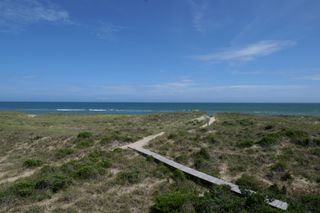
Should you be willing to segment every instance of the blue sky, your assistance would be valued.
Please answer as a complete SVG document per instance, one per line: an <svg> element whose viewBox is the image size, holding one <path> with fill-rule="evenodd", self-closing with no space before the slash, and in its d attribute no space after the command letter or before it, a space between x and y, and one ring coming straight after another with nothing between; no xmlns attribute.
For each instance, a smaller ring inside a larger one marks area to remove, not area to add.
<svg viewBox="0 0 320 213"><path fill-rule="evenodd" d="M320 102L320 1L315 0L193 0L14 0L0 0L0 101L107 101L194 102Z"/></svg>

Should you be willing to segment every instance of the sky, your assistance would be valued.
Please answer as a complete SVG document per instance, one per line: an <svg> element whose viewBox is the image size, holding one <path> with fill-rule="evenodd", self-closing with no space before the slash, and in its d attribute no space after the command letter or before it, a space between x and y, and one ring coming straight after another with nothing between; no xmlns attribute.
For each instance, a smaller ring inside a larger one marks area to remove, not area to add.
<svg viewBox="0 0 320 213"><path fill-rule="evenodd" d="M0 0L0 101L54 101L141 102L320 102L320 1L314 0L135 0Z"/></svg>

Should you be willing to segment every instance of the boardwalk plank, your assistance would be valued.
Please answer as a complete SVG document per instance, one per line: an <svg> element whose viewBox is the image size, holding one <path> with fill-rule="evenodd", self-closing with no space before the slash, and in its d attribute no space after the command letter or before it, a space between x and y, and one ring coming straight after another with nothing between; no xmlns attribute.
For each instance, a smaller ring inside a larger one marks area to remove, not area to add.
<svg viewBox="0 0 320 213"><path fill-rule="evenodd" d="M206 181L217 185L226 185L230 186L232 191L236 193L241 194L241 191L238 185L231 183L215 177L208 175L204 173L178 163L153 152L136 145L128 145L128 147L136 151L145 155L153 157L153 158L170 166L180 170L190 175ZM285 202L278 200L275 199L271 201L267 200L266 201L267 203L272 206L283 210L287 210L288 206L289 205Z"/></svg>

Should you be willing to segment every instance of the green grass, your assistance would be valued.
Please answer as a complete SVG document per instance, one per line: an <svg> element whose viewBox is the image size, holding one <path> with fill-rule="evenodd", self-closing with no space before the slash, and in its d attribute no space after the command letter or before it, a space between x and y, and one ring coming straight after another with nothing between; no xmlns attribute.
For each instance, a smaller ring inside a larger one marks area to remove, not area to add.
<svg viewBox="0 0 320 213"><path fill-rule="evenodd" d="M30 176L0 185L0 212L40 212L49 211L48 206L41 206L39 202L50 202L50 212L130 212L149 212L152 206L154 211L165 212L169 209L172 212L234 212L240 209L243 212L271 212L277 210L267 207L262 201L266 195L289 202L289 212L313 212L319 209L319 185L320 181L319 170L320 161L319 157L320 119L315 117L275 116L258 116L232 113L216 114L216 122L211 126L200 130L201 122L193 122L194 118L199 117L202 113L167 113L125 116L121 115L43 115L31 118L22 113L0 113L0 157L1 161L0 168L5 174L0 177L0 181L25 172L30 172ZM178 170L173 170L154 160L137 154L131 150L122 150L116 147L162 131L166 134L151 142L148 148L167 157L211 175L237 183L244 188L250 188L258 191L263 190L267 194L237 196L224 187L212 189ZM27 159L29 162L21 167Z"/></svg>
<svg viewBox="0 0 320 213"><path fill-rule="evenodd" d="M154 203L152 207L152 212L167 213L190 212L197 212L201 213L212 212L275 212L280 212L280 210L277 210L270 207L265 203L265 195L259 194L249 194L244 196L246 197L241 198L232 193L227 186L216 186L211 188L210 187L210 191L205 193L204 196L198 196L196 193L184 191L174 191L162 194L156 197Z"/></svg>
<svg viewBox="0 0 320 213"><path fill-rule="evenodd" d="M30 168L34 167L38 167L42 165L44 163L40 160L36 159L28 159L23 162L23 166Z"/></svg>
<svg viewBox="0 0 320 213"><path fill-rule="evenodd" d="M77 137L79 139L87 139L92 137L92 133L90 132L84 131L86 132L80 132Z"/></svg>
<svg viewBox="0 0 320 213"><path fill-rule="evenodd" d="M62 149L58 149L55 153L56 158L60 159L65 157L74 153L74 150L70 148L60 148Z"/></svg>
<svg viewBox="0 0 320 213"><path fill-rule="evenodd" d="M135 184L141 181L141 176L139 171L135 170L131 171L125 171L118 174L116 178L116 184L125 185L131 184Z"/></svg>
<svg viewBox="0 0 320 213"><path fill-rule="evenodd" d="M239 188L246 189L244 190L249 189L255 191L259 191L263 190L263 184L253 176L246 175L242 175L241 177L237 179L235 183L241 187Z"/></svg>

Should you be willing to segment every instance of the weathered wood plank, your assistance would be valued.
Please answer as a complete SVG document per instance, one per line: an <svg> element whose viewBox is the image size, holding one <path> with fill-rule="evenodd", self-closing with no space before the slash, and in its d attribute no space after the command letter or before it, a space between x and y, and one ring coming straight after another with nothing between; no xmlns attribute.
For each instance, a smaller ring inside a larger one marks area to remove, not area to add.
<svg viewBox="0 0 320 213"><path fill-rule="evenodd" d="M136 145L128 145L128 147L141 153L145 155L150 156L157 160L177 169L178 169L190 175L206 181L217 185L226 185L230 186L231 190L236 193L241 194L241 191L238 185L231 183L215 177L208 175L204 173L191 168L178 163L153 152ZM283 210L287 210L288 206L289 205L285 202L278 200L275 199L271 201L267 200L266 201L267 203L272 206Z"/></svg>

